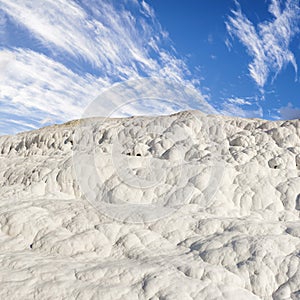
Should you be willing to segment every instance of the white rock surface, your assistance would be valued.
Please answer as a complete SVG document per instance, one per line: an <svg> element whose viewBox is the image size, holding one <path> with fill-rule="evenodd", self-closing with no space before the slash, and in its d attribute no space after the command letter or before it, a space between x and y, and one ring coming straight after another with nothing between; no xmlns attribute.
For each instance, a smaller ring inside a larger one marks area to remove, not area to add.
<svg viewBox="0 0 300 300"><path fill-rule="evenodd" d="M271 122L257 119L244 119L205 115L199 112L183 112L175 115L160 117L137 117L125 119L93 119L73 122L0 138L0 299L175 299L300 299L300 120ZM129 208L137 206L172 208L172 213L165 215L133 215L122 221L123 214L114 215L95 207L91 198L94 194L99 202L115 203L118 211L120 198ZM92 151L97 178L73 153L79 143L88 147L82 151ZM92 193L86 194L80 181L85 181ZM93 137L92 144L89 135Z"/></svg>

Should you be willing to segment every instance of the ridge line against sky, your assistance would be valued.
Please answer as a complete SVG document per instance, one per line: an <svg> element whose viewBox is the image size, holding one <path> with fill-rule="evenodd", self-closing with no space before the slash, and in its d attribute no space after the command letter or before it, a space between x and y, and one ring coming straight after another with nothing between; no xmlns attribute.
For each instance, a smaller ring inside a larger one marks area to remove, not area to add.
<svg viewBox="0 0 300 300"><path fill-rule="evenodd" d="M191 64L187 53L179 52L180 44L176 42L176 29L167 27L157 2L132 0L116 1L96 1L88 0L76 1L56 0L33 1L27 0L0 0L0 134L8 134L39 127L48 124L66 121L80 117L85 107L104 89L115 83L132 78L154 76L173 80L198 91L200 96L221 113L245 117L269 117L275 119L282 117L298 116L297 100L289 96L285 101L279 102L279 92L273 89L273 85L288 66L292 65L297 78L297 59L290 47L292 41L299 33L299 1L288 0L284 6L279 0L268 1L268 15L264 15L255 25L243 12L243 1L230 1L220 16L216 20L222 24L220 32L213 35L199 26L199 35L211 36L209 45L218 44L226 49L216 55L210 52L210 60L202 61L197 64ZM248 70L234 67L234 76L226 83L225 66L218 82L214 83L209 77L214 77L222 65L222 54L232 63L236 59L243 59L244 66L251 56L252 61L248 63ZM204 51L205 43L196 43L190 47L198 47L199 51ZM212 75L200 74L205 69L211 69ZM201 20L201 12L206 13L205 6L196 18ZM234 87L246 85L242 91ZM276 108L271 107L277 96ZM243 58L237 56L243 51ZM300 83L294 83L296 89ZM238 85L232 83L239 80ZM272 100L268 99L270 93Z"/></svg>

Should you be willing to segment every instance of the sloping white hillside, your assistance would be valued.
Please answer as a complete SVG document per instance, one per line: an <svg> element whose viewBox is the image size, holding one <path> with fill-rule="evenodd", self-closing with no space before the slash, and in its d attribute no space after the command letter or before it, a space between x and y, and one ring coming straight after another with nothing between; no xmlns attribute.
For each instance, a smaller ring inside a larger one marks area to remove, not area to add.
<svg viewBox="0 0 300 300"><path fill-rule="evenodd" d="M250 120L208 115L195 111L190 111L162 117L139 117L119 119L91 119L71 122L13 136L0 136L0 299L169 299L300 299L300 120L271 122L254 119Z"/></svg>

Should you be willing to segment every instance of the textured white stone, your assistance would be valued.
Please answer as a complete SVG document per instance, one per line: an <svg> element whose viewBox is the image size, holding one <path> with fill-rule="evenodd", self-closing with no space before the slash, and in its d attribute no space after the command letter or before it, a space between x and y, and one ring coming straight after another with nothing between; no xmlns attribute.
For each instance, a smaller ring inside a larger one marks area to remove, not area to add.
<svg viewBox="0 0 300 300"><path fill-rule="evenodd" d="M207 115L197 112L183 112L175 115L160 117L137 117L125 119L93 119L66 123L16 135L0 137L0 299L224 299L300 299L300 222L299 218L300 202L300 120L271 122L257 119L244 119ZM161 217L152 216L149 222L112 219L110 215L96 209L89 200L90 195L96 195L98 200L114 203L119 199L131 205L156 205L163 200L165 206L174 208L172 213ZM91 165L73 159L73 151L78 143L88 146L84 151L94 151L94 165L108 192L104 195L98 180L89 172ZM79 180L85 180L92 194L84 195ZM148 186L134 186L136 178L142 178L137 184Z"/></svg>

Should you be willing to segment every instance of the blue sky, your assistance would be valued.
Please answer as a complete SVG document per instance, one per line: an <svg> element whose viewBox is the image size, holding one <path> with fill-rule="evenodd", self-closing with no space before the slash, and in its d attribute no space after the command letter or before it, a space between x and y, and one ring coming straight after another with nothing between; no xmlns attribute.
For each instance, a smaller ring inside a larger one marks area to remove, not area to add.
<svg viewBox="0 0 300 300"><path fill-rule="evenodd" d="M104 90L123 80L145 77L161 77L195 89L200 96L220 114L276 120L300 117L300 83L298 71L300 47L299 22L300 14L299 1L260 0L250 1L211 0L207 1L191 0L182 1L160 0L97 0L42 0L0 0L0 134L8 134L36 128L49 124L62 122L80 117L88 104Z"/></svg>

